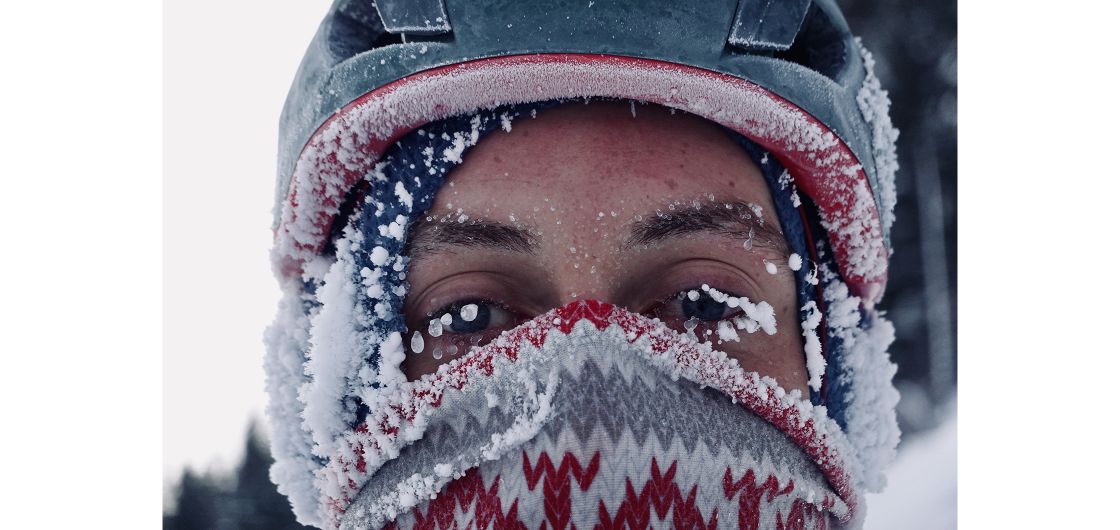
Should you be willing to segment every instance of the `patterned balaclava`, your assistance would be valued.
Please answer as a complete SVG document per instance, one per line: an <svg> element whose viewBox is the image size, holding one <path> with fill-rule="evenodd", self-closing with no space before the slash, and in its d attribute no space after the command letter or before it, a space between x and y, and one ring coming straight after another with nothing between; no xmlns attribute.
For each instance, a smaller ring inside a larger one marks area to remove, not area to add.
<svg viewBox="0 0 1120 530"><path fill-rule="evenodd" d="M650 318L595 300L576 301L527 321L490 342L456 352L436 372L408 382L399 366L425 335L406 329L402 309L407 290L409 226L425 215L450 172L487 134L500 134L555 102L493 109L429 124L398 141L347 201L335 232L335 253L310 264L302 291L285 299L269 338L272 359L295 358L303 362L268 361L272 417L290 417L297 406L301 422L274 422L274 445L281 455L272 473L302 519L329 528L811 528L860 527L864 491L882 488L882 471L899 437L892 410L898 398L889 381L895 369L885 354L894 332L881 315L861 304L837 275L822 225L780 164L750 140L728 131L758 165L769 187L792 254L810 393L787 392L774 379L746 371L720 350L719 341L700 341ZM700 295L742 310L726 331L740 341L756 333L773 333L773 314L765 302L733 297L712 289ZM437 336L450 321L478 318L473 310L435 320L426 333Z"/></svg>

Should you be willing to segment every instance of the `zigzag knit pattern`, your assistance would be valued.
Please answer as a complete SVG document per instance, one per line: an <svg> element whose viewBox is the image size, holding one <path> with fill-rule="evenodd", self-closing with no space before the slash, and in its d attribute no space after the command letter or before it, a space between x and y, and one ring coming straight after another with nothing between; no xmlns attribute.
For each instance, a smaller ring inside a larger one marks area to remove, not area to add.
<svg viewBox="0 0 1120 530"><path fill-rule="evenodd" d="M488 357L491 373L473 372L469 382L435 395L419 381L416 387L438 406L412 420L375 420L371 426L395 424L366 445L355 446L357 476L367 477L338 518L340 528L453 529L512 528L569 530L601 528L830 528L851 518L852 507L822 472L822 461L815 460L788 433L717 388L694 383L658 367L643 344L617 324L600 330L588 320L575 327L542 319L559 331L538 343L520 342L516 363ZM392 437L414 438L395 450ZM406 410L398 404L386 403L377 410ZM603 307L599 316L624 314ZM716 353L695 352L702 360ZM511 344L498 342L493 351ZM369 429L358 437L374 436Z"/></svg>
<svg viewBox="0 0 1120 530"><path fill-rule="evenodd" d="M544 507L544 520L534 527L520 516L519 499L514 499L506 510L498 493L502 480L501 475L488 482L476 468L451 483L443 494L422 507L414 507L404 518L385 527L392 530L505 529L579 529L574 520L580 515L596 530L667 528L678 530L712 530L723 527L753 530L772 528L783 530L825 530L831 527L828 515L800 498L789 499L795 488L792 479L783 486L773 474L761 479L750 469L736 479L728 467L723 477L722 486L726 502L705 513L697 503L698 484L684 489L675 480L677 461L662 471L656 458L650 461L649 478L637 487L629 477L625 481L623 501L613 510L602 500L596 503L573 502L573 492L585 493L597 479L601 481L599 453L584 466L572 453L565 453L557 466L548 454L540 454L535 465L523 451L523 480L529 492L539 491Z"/></svg>

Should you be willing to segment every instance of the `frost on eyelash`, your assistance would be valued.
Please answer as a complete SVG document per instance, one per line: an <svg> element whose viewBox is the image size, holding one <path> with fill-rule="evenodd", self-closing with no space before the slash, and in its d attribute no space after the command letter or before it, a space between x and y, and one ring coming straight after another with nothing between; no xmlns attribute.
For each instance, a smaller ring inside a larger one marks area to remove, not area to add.
<svg viewBox="0 0 1120 530"><path fill-rule="evenodd" d="M765 301L754 303L747 297L737 297L729 295L711 287L707 284L703 284L701 288L712 300L732 308L740 308L743 313L731 319L720 321L716 330L720 343L740 340L737 330L742 330L750 334L762 329L767 335L775 335L777 331L777 323L773 307ZM685 323L685 328L690 334L700 322L694 317ZM691 300L695 301L691 295L697 291L691 290L686 296ZM707 330L706 335L711 336L711 330ZM695 298L699 299L699 292Z"/></svg>

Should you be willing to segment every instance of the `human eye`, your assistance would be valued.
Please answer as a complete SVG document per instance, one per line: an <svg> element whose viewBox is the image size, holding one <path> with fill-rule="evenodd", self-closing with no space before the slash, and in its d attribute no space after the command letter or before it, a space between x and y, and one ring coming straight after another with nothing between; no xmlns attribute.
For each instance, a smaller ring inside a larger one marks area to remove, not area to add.
<svg viewBox="0 0 1120 530"><path fill-rule="evenodd" d="M718 289L707 284L701 284L694 287L684 289L658 303L648 313L669 327L703 342L715 342L719 344L740 340L739 330L753 333L761 329L768 334L772 334L777 330L772 307L766 302L753 302L747 297Z"/></svg>
<svg viewBox="0 0 1120 530"><path fill-rule="evenodd" d="M437 310L428 313L410 334L410 349L412 353L438 360L463 354L475 347L485 345L503 332L514 327L524 319L501 303L483 298L467 298L450 303Z"/></svg>

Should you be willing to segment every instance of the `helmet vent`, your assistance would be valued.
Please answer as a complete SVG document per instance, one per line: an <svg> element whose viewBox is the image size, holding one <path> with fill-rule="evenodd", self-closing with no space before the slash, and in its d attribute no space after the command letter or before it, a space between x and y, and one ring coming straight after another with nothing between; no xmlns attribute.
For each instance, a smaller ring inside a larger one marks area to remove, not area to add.
<svg viewBox="0 0 1120 530"><path fill-rule="evenodd" d="M442 0L375 0L374 5L386 30L393 33L405 33L419 35L436 35L451 32L451 26L448 20L448 16Z"/></svg>
<svg viewBox="0 0 1120 530"><path fill-rule="evenodd" d="M349 0L341 3L332 15L327 43L330 52L336 61L343 61L363 52L382 47L403 42L402 36L388 31L384 27L380 18L372 3L367 0Z"/></svg>
<svg viewBox="0 0 1120 530"><path fill-rule="evenodd" d="M809 7L800 30L790 47L785 50L773 52L772 57L798 64L811 69L835 81L843 70L846 63L847 51L845 41L846 33L834 25L829 16L813 2Z"/></svg>
<svg viewBox="0 0 1120 530"><path fill-rule="evenodd" d="M778 51L788 49L802 24L810 0L781 1L777 0L739 0L735 17L728 40L731 45L749 51Z"/></svg>

